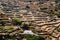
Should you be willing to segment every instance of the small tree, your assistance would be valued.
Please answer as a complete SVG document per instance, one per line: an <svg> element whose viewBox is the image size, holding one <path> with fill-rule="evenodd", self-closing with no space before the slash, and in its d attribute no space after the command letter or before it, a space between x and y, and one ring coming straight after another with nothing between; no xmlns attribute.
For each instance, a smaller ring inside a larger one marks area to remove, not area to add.
<svg viewBox="0 0 60 40"><path fill-rule="evenodd" d="M13 21L13 25L21 25L22 23L22 21L20 19L16 18L14 18Z"/></svg>
<svg viewBox="0 0 60 40"><path fill-rule="evenodd" d="M24 23L22 27L24 30L28 30L29 29L29 25Z"/></svg>

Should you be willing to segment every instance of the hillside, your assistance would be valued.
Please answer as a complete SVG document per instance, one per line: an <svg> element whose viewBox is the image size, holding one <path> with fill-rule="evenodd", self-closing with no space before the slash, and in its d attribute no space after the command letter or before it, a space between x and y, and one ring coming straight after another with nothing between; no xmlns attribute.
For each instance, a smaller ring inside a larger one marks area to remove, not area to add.
<svg viewBox="0 0 60 40"><path fill-rule="evenodd" d="M25 38L26 36L26 34L24 34L27 29L28 33L30 31L34 36L30 36L29 34L29 37L34 37L34 38L31 38L31 40L35 40L35 37L36 36L38 36L36 39L36 40L40 40L39 39L41 35L42 39L49 40L60 40L60 4L59 0L58 1L58 2L55 0L48 0L50 1L46 0L41 1L43 0L0 0L0 35L3 39L4 40L10 40L8 39L12 40L11 39L13 40L12 38L14 35L15 37L15 39L14 40L18 40L22 39L21 40L27 39L25 40L30 40ZM5 37L8 36L9 37L10 35L10 38Z"/></svg>

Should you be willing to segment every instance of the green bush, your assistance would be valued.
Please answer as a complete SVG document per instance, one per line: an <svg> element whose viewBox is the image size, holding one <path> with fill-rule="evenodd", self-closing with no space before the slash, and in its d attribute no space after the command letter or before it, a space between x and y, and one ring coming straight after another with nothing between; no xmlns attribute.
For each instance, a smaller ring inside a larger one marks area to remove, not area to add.
<svg viewBox="0 0 60 40"><path fill-rule="evenodd" d="M25 22L22 27L24 30L28 30L29 28L29 24L25 24Z"/></svg>
<svg viewBox="0 0 60 40"><path fill-rule="evenodd" d="M0 26L0 30L3 30L3 28L4 27Z"/></svg>
<svg viewBox="0 0 60 40"><path fill-rule="evenodd" d="M8 37L4 40L17 40L16 37L8 38Z"/></svg>
<svg viewBox="0 0 60 40"><path fill-rule="evenodd" d="M53 13L59 18L60 18L60 13Z"/></svg>
<svg viewBox="0 0 60 40"><path fill-rule="evenodd" d="M42 10L47 10L47 8L39 8Z"/></svg>
<svg viewBox="0 0 60 40"><path fill-rule="evenodd" d="M13 28L9 28L7 31L7 33L9 33L13 32L14 29Z"/></svg>
<svg viewBox="0 0 60 40"><path fill-rule="evenodd" d="M7 38L7 39L4 40L18 40L16 38L12 38L12 39Z"/></svg>
<svg viewBox="0 0 60 40"><path fill-rule="evenodd" d="M13 24L16 25L21 25L22 23L22 21L20 19L16 18L13 19Z"/></svg>
<svg viewBox="0 0 60 40"><path fill-rule="evenodd" d="M19 30L19 33L23 33L23 31Z"/></svg>
<svg viewBox="0 0 60 40"><path fill-rule="evenodd" d="M42 37L40 36L28 35L30 34L24 36L27 38L25 39L30 40L46 40Z"/></svg>

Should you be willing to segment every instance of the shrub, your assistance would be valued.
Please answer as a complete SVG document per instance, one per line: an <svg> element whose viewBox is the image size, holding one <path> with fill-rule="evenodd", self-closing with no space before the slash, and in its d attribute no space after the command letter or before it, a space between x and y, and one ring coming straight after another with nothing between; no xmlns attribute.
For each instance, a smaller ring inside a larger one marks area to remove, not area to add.
<svg viewBox="0 0 60 40"><path fill-rule="evenodd" d="M26 36L25 34L26 39L29 40L46 40L44 38L40 36L36 36L27 34Z"/></svg>
<svg viewBox="0 0 60 40"><path fill-rule="evenodd" d="M39 8L42 10L46 10L48 8Z"/></svg>
<svg viewBox="0 0 60 40"><path fill-rule="evenodd" d="M7 31L7 33L9 33L13 32L14 29L13 28L9 28Z"/></svg>
<svg viewBox="0 0 60 40"><path fill-rule="evenodd" d="M23 31L19 30L19 33L23 33Z"/></svg>
<svg viewBox="0 0 60 40"><path fill-rule="evenodd" d="M60 13L53 13L59 18L60 18Z"/></svg>
<svg viewBox="0 0 60 40"><path fill-rule="evenodd" d="M22 23L23 22L19 20L21 19L15 18L13 20L13 25L21 25Z"/></svg>
<svg viewBox="0 0 60 40"><path fill-rule="evenodd" d="M0 30L3 30L3 28L4 27L0 26Z"/></svg>
<svg viewBox="0 0 60 40"><path fill-rule="evenodd" d="M24 30L28 30L29 29L29 25L24 23L22 27Z"/></svg>

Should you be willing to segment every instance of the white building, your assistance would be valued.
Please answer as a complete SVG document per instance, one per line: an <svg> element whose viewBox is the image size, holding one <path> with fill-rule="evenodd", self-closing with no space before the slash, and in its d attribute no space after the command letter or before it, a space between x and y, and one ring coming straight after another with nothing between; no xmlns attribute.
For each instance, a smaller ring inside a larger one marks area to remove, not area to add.
<svg viewBox="0 0 60 40"><path fill-rule="evenodd" d="M22 33L25 34L35 34L30 30L26 30Z"/></svg>

